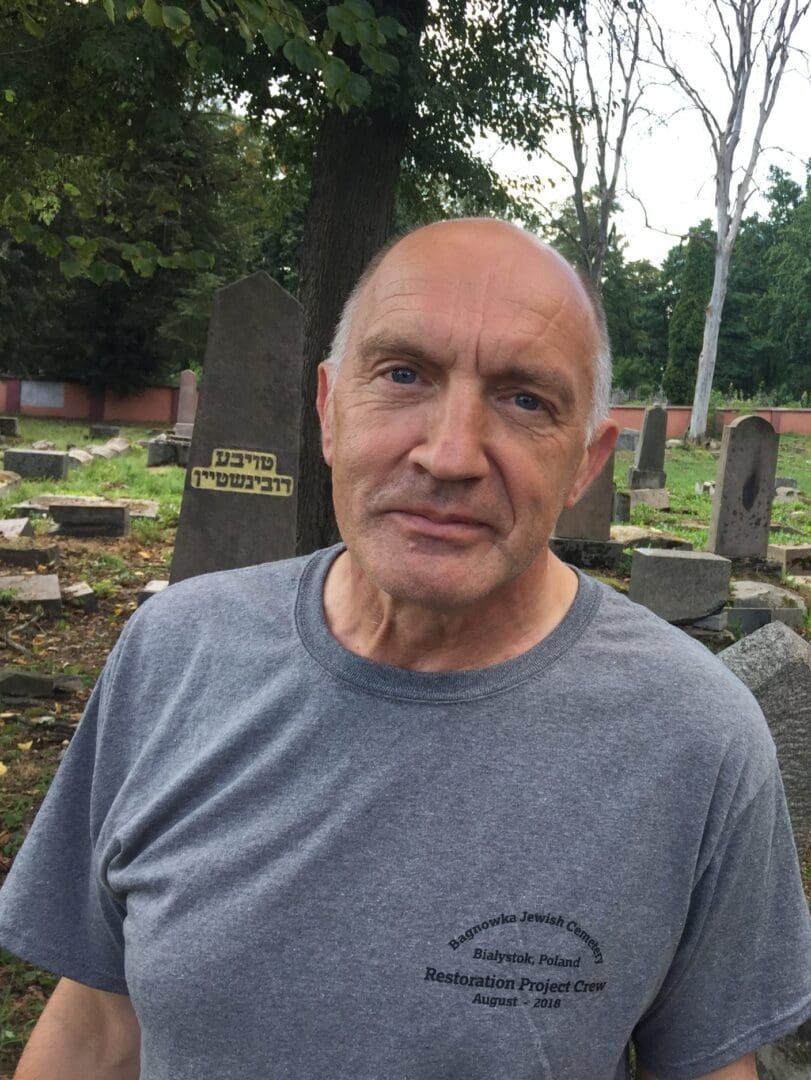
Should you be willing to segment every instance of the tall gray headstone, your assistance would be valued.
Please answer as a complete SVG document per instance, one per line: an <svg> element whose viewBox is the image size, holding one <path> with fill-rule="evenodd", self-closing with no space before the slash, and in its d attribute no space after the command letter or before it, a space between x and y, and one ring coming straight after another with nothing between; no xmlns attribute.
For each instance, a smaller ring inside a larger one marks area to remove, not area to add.
<svg viewBox="0 0 811 1080"><path fill-rule="evenodd" d="M195 419L198 402L197 382L195 372L186 368L180 375L177 417L173 433L180 438L191 438Z"/></svg>
<svg viewBox="0 0 811 1080"><path fill-rule="evenodd" d="M751 690L763 711L775 743L797 848L802 856L811 840L811 684L811 648L797 633L781 622L771 622L720 653L719 657Z"/></svg>
<svg viewBox="0 0 811 1080"><path fill-rule="evenodd" d="M295 551L298 452L303 323L300 304L262 270L216 293L205 358L200 400L194 426L179 525L170 577L173 582L203 573L290 557Z"/></svg>
<svg viewBox="0 0 811 1080"><path fill-rule="evenodd" d="M779 437L770 423L759 416L743 416L724 427L707 543L707 551L735 558L765 558L769 542L771 509L774 493L774 481L777 464Z"/></svg>
<svg viewBox="0 0 811 1080"><path fill-rule="evenodd" d="M650 488L661 488L665 486L666 475L664 471L665 444L667 436L667 409L660 405L653 405L646 409L635 454L635 461L628 474L628 484L631 489Z"/></svg>
<svg viewBox="0 0 811 1080"><path fill-rule="evenodd" d="M610 540L610 530L614 493L614 452L612 451L602 470L574 506L563 511L556 524L554 531L555 537L570 538L578 538L605 541Z"/></svg>

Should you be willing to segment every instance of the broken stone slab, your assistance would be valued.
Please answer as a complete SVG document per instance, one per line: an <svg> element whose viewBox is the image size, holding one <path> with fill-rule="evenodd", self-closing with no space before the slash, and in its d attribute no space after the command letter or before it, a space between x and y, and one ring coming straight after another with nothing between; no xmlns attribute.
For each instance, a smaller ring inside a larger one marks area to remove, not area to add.
<svg viewBox="0 0 811 1080"><path fill-rule="evenodd" d="M723 652L720 658L751 690L764 713L775 742L798 852L804 853L811 838L811 785L807 782L811 771L811 647L796 633L781 623L771 623Z"/></svg>
<svg viewBox="0 0 811 1080"><path fill-rule="evenodd" d="M122 455L128 452L131 444L127 439L120 437L116 437L108 440L105 445L115 451L117 455Z"/></svg>
<svg viewBox="0 0 811 1080"><path fill-rule="evenodd" d="M25 605L41 605L46 614L57 615L62 612L62 603L58 575L26 575L0 576L0 593L10 592L15 603Z"/></svg>
<svg viewBox="0 0 811 1080"><path fill-rule="evenodd" d="M665 448L668 450L683 449L684 445L683 441L679 439L667 439L665 443Z"/></svg>
<svg viewBox="0 0 811 1080"><path fill-rule="evenodd" d="M112 448L107 445L94 445L89 447L88 448L88 452L95 458L100 458L110 460L120 455Z"/></svg>
<svg viewBox="0 0 811 1080"><path fill-rule="evenodd" d="M162 591L169 586L169 581L161 579L152 579L137 593L137 603L140 605L153 596Z"/></svg>
<svg viewBox="0 0 811 1080"><path fill-rule="evenodd" d="M51 506L49 513L57 523L56 527L51 531L52 535L71 537L101 536L114 537L122 537L129 534L129 511L126 506L88 507L63 507Z"/></svg>
<svg viewBox="0 0 811 1080"><path fill-rule="evenodd" d="M0 436L15 437L18 435L18 420L16 416L0 416Z"/></svg>
<svg viewBox="0 0 811 1080"><path fill-rule="evenodd" d="M20 513L28 515L48 514L50 507L56 504L66 506L125 506L129 509L131 518L142 518L153 519L158 517L159 505L157 501L122 498L111 500L95 496L67 496L51 494L46 494L33 497L25 502L17 504L12 508Z"/></svg>
<svg viewBox="0 0 811 1080"><path fill-rule="evenodd" d="M784 573L793 573L795 569L801 571L811 571L811 545L785 545L769 544L767 551L767 557L772 561L779 563Z"/></svg>
<svg viewBox="0 0 811 1080"><path fill-rule="evenodd" d="M800 497L800 493L797 489L786 487L777 487L775 492L773 504L790 504L798 501Z"/></svg>
<svg viewBox="0 0 811 1080"><path fill-rule="evenodd" d="M62 589L62 598L65 603L72 606L78 607L86 611L94 611L98 609L99 600L93 589L88 583L83 581L66 587Z"/></svg>
<svg viewBox="0 0 811 1080"><path fill-rule="evenodd" d="M9 448L4 451L4 468L13 471L23 478L32 479L47 479L64 480L68 473L68 457L67 452L41 450L30 448L21 449L17 448L13 449Z"/></svg>
<svg viewBox="0 0 811 1080"><path fill-rule="evenodd" d="M630 523L630 494L628 491L618 490L614 494L612 513L612 521L619 523Z"/></svg>
<svg viewBox="0 0 811 1080"><path fill-rule="evenodd" d="M30 672L23 669L10 666L0 667L0 695L5 695L17 697L44 697L51 696L54 691L54 681L53 677L37 672Z"/></svg>
<svg viewBox="0 0 811 1080"><path fill-rule="evenodd" d="M719 611L728 600L731 571L731 560L705 552L648 548L635 548L632 558L629 598L645 606L667 621L674 623L689 623Z"/></svg>
<svg viewBox="0 0 811 1080"><path fill-rule="evenodd" d="M783 532L790 535L805 537L806 533L796 527L784 524L780 522L770 522L770 532ZM768 548L767 550L767 557L768 555Z"/></svg>
<svg viewBox="0 0 811 1080"><path fill-rule="evenodd" d="M94 423L89 426L88 438L94 440L99 439L109 439L120 435L120 427L118 426L100 423Z"/></svg>
<svg viewBox="0 0 811 1080"><path fill-rule="evenodd" d="M58 564L61 552L56 544L44 542L33 537L27 536L21 536L15 539L7 540L0 539L0 562L11 565L34 569L40 566L54 566Z"/></svg>
<svg viewBox="0 0 811 1080"><path fill-rule="evenodd" d="M32 443L32 448L36 450L47 451L52 451L57 449L56 444L50 440L42 439L43 440L38 440Z"/></svg>
<svg viewBox="0 0 811 1080"><path fill-rule="evenodd" d="M718 632L726 631L728 627L728 608L723 608L721 611L694 621L691 625L697 629Z"/></svg>
<svg viewBox="0 0 811 1080"><path fill-rule="evenodd" d="M13 518L0 520L0 540L15 540L24 537L29 537L33 535L33 529L31 521L28 517Z"/></svg>
<svg viewBox="0 0 811 1080"><path fill-rule="evenodd" d="M20 485L21 481L20 475L10 470L2 470L0 473L0 496L7 494Z"/></svg>
<svg viewBox="0 0 811 1080"><path fill-rule="evenodd" d="M640 487L635 489L631 489L629 493L630 505L631 512L636 506L645 505L655 509L664 510L669 509L669 492L663 487Z"/></svg>
<svg viewBox="0 0 811 1080"><path fill-rule="evenodd" d="M775 476L775 488L776 490L782 487L797 489L799 488L799 483L797 478L793 477Z"/></svg>
<svg viewBox="0 0 811 1080"><path fill-rule="evenodd" d="M731 590L733 607L770 607L775 609L786 608L797 608L805 615L806 605L801 596L790 589L772 584L768 582L751 580L737 580L732 582Z"/></svg>
<svg viewBox="0 0 811 1080"><path fill-rule="evenodd" d="M174 444L169 442L165 435L159 435L149 440L147 448L147 467L157 467L177 464L177 458Z"/></svg>
<svg viewBox="0 0 811 1080"><path fill-rule="evenodd" d="M83 465L93 461L93 455L81 448L74 447L68 451L68 457L78 465Z"/></svg>
<svg viewBox="0 0 811 1080"><path fill-rule="evenodd" d="M597 541L573 538L551 537L549 543L550 550L563 561L583 569L597 569L601 568L616 569L620 566L623 554L623 544L610 541Z"/></svg>
<svg viewBox="0 0 811 1080"><path fill-rule="evenodd" d="M733 607L728 610L728 627L739 636L746 636L773 622L779 622L787 626L798 630L802 628L805 620L805 614L796 608L748 607Z"/></svg>
<svg viewBox="0 0 811 1080"><path fill-rule="evenodd" d="M625 548L643 546L655 548L668 548L684 550L692 550L694 546L691 542L653 528L646 528L630 525L614 525L611 529L611 540L622 543Z"/></svg>

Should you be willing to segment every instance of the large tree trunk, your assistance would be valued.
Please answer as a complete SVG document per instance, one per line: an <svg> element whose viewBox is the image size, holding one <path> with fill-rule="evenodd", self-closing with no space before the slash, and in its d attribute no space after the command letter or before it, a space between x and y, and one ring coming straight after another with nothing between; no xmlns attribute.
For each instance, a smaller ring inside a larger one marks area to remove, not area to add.
<svg viewBox="0 0 811 1080"><path fill-rule="evenodd" d="M302 249L299 294L305 317L298 497L297 553L306 554L337 540L331 490L331 477L321 455L320 431L315 406L318 364L325 358L343 304L366 264L392 233L395 195L411 117L406 110L396 116L387 110L342 113L336 108L327 108L318 135ZM398 3L376 4L378 14L392 14L408 27L412 41L420 37L427 14L426 0L402 0Z"/></svg>
<svg viewBox="0 0 811 1080"><path fill-rule="evenodd" d="M710 301L706 313L701 353L699 359L689 434L692 439L702 438L706 433L709 402L715 368L720 328L724 303L726 298L732 245L726 242L716 249L713 284Z"/></svg>

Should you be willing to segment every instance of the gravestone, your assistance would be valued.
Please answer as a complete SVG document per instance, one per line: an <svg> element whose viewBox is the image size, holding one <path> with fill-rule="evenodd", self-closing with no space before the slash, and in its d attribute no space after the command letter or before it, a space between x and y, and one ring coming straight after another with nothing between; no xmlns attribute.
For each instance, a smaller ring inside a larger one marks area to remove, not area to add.
<svg viewBox="0 0 811 1080"><path fill-rule="evenodd" d="M605 541L610 540L610 530L614 492L613 476L614 472L614 452L612 451L602 470L574 506L563 510L555 526L554 533L555 537L578 538Z"/></svg>
<svg viewBox="0 0 811 1080"><path fill-rule="evenodd" d="M216 292L206 351L200 402L194 426L179 525L170 577L173 582L199 574L289 557L295 553L296 510L303 322L300 304L262 270Z"/></svg>
<svg viewBox="0 0 811 1080"><path fill-rule="evenodd" d="M20 475L9 470L0 470L0 496L6 495L20 485L21 481Z"/></svg>
<svg viewBox="0 0 811 1080"><path fill-rule="evenodd" d="M646 488L663 488L665 484L664 460L667 425L667 411L662 405L653 405L646 409L639 439L636 450L634 465L628 472L628 485L631 489Z"/></svg>
<svg viewBox="0 0 811 1080"><path fill-rule="evenodd" d="M25 449L5 449L4 454L4 468L14 472L26 479L50 479L63 480L67 478L68 472L68 457L66 452L41 450L27 448Z"/></svg>
<svg viewBox="0 0 811 1080"><path fill-rule="evenodd" d="M17 417L13 416L0 416L0 436L9 436L16 437L18 434L18 424Z"/></svg>
<svg viewBox="0 0 811 1080"><path fill-rule="evenodd" d="M767 553L779 438L772 425L759 416L744 416L724 427L706 550L729 557L765 559Z"/></svg>
<svg viewBox="0 0 811 1080"><path fill-rule="evenodd" d="M773 622L721 652L720 658L751 690L763 711L775 742L798 852L803 855L811 839L811 785L807 782L811 772L811 647L795 632L780 622Z"/></svg>
<svg viewBox="0 0 811 1080"><path fill-rule="evenodd" d="M769 544L767 550L767 558L771 561L778 562L783 572L792 574L796 572L803 573L811 572L811 545L807 544L795 545L785 545Z"/></svg>
<svg viewBox="0 0 811 1080"><path fill-rule="evenodd" d="M27 575L0 576L0 593L8 592L15 603L23 605L40 605L47 614L58 615L62 612L62 604L58 575L35 574Z"/></svg>
<svg viewBox="0 0 811 1080"><path fill-rule="evenodd" d="M48 509L49 515L57 524L58 535L79 537L84 536L101 536L122 537L128 535L130 514L128 506L114 501L90 503L83 502L79 503L58 500L51 503Z"/></svg>
<svg viewBox="0 0 811 1080"><path fill-rule="evenodd" d="M33 535L33 530L31 522L28 517L15 518L0 520L0 540L14 540L23 537L29 537Z"/></svg>
<svg viewBox="0 0 811 1080"><path fill-rule="evenodd" d="M198 404L198 396L196 376L193 370L187 369L180 373L180 379L177 418L174 428L174 435L181 438L191 438Z"/></svg>
<svg viewBox="0 0 811 1080"><path fill-rule="evenodd" d="M632 429L623 429L619 434L615 448L618 451L631 450L636 451L639 436L639 431Z"/></svg>
<svg viewBox="0 0 811 1080"><path fill-rule="evenodd" d="M645 548L637 548L633 551L629 592L630 599L647 607L662 618L673 623L684 623L708 616L722 608L728 598L731 569L730 560L706 552Z"/></svg>
<svg viewBox="0 0 811 1080"><path fill-rule="evenodd" d="M119 436L120 432L120 427L101 423L96 423L89 426L88 438L93 439L106 439Z"/></svg>

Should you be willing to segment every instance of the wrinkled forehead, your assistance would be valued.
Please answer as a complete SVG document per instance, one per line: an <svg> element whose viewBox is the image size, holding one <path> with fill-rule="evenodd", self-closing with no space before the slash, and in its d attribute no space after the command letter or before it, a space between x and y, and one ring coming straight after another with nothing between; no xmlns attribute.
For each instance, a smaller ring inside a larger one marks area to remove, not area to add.
<svg viewBox="0 0 811 1080"><path fill-rule="evenodd" d="M515 230L424 230L405 238L388 253L369 280L359 300L351 336L355 345L366 337L406 330L427 337L433 347L476 348L502 350L507 340L513 350L536 349L547 358L590 363L598 348L599 333L592 303L576 274L558 254Z"/></svg>

